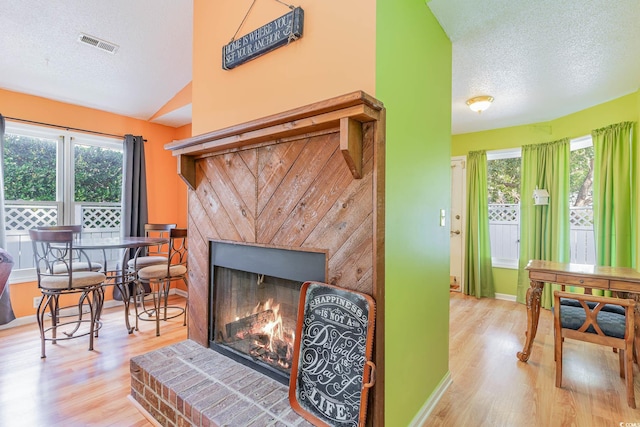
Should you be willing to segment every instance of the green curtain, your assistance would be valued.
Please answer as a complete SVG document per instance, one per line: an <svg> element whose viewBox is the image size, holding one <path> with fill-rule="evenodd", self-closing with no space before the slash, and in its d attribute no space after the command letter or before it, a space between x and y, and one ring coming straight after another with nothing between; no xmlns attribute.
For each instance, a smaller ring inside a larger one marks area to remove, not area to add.
<svg viewBox="0 0 640 427"><path fill-rule="evenodd" d="M570 145L569 138L543 144L522 146L520 220L520 247L517 292L517 301L524 303L529 285L528 273L524 268L531 259L563 262L569 262L570 254L569 235L570 231L569 216L569 177ZM548 205L534 205L533 192L536 188L547 190L550 196ZM551 308L553 300L553 285L545 284L541 300L543 308Z"/></svg>
<svg viewBox="0 0 640 427"><path fill-rule="evenodd" d="M634 122L623 122L592 131L594 150L594 177L593 190L594 224L597 264L603 266L626 267L635 267L635 248L636 236L635 217L636 211L635 194L636 148L634 141Z"/></svg>
<svg viewBox="0 0 640 427"><path fill-rule="evenodd" d="M464 294L474 295L478 298L495 296L493 277L489 231L488 206L487 165L486 151L475 151L469 153L467 160L467 213L465 269Z"/></svg>

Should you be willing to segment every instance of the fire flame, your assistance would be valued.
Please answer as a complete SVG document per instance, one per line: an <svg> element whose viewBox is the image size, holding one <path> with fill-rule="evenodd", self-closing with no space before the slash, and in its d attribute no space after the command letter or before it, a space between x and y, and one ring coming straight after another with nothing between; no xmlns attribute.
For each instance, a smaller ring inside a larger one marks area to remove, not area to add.
<svg viewBox="0 0 640 427"><path fill-rule="evenodd" d="M265 303L259 302L253 309L251 314L272 310L274 320L266 323L254 332L259 335L263 335L267 337L266 343L256 340L255 345L266 350L265 354L259 357L271 363L276 363L283 368L287 369L290 368L293 354L293 343L295 339L295 331L286 331L283 323L283 319L280 310L280 304L274 304L273 298L269 298ZM286 352L283 356L280 351L277 351L286 345Z"/></svg>

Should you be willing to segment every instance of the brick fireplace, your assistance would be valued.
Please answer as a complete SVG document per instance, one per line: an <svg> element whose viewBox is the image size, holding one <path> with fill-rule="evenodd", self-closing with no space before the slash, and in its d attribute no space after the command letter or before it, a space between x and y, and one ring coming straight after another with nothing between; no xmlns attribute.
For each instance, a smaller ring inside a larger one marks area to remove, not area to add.
<svg viewBox="0 0 640 427"><path fill-rule="evenodd" d="M372 295L377 305L375 360L377 367L377 383L373 390L369 420L376 425L383 425L384 372L384 108L380 102L362 92L349 94L239 125L165 145L178 158L179 173L189 186L188 209L190 286L189 291L189 339L205 347L209 347L210 291L210 241L221 241L326 253L326 282Z"/></svg>

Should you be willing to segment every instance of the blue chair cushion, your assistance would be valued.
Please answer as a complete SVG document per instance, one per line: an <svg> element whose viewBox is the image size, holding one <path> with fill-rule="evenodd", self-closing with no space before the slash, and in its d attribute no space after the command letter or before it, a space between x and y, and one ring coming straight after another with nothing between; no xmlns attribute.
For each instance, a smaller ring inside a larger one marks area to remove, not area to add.
<svg viewBox="0 0 640 427"><path fill-rule="evenodd" d="M605 335L620 338L624 338L626 325L625 316L614 312L600 311L597 316L597 322ZM561 327L569 329L578 330L584 323L586 319L586 315L583 308L570 305L562 305L560 312ZM592 333L596 333L595 329L590 325L585 332Z"/></svg>
<svg viewBox="0 0 640 427"><path fill-rule="evenodd" d="M615 313L620 314L624 316L625 314L625 308L621 306L613 304L605 304L601 310L602 311ZM578 300L566 298L561 298L559 303L563 306L568 306L581 307L580 303ZM596 308L597 303L591 302L586 302L588 306L592 309Z"/></svg>

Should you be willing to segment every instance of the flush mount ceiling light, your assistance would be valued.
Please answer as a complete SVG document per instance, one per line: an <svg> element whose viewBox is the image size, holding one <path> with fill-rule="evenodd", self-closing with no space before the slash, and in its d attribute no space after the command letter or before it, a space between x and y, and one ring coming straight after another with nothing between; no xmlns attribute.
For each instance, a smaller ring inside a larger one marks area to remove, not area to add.
<svg viewBox="0 0 640 427"><path fill-rule="evenodd" d="M494 99L492 96L480 96L469 99L466 103L472 111L480 113L490 107Z"/></svg>

